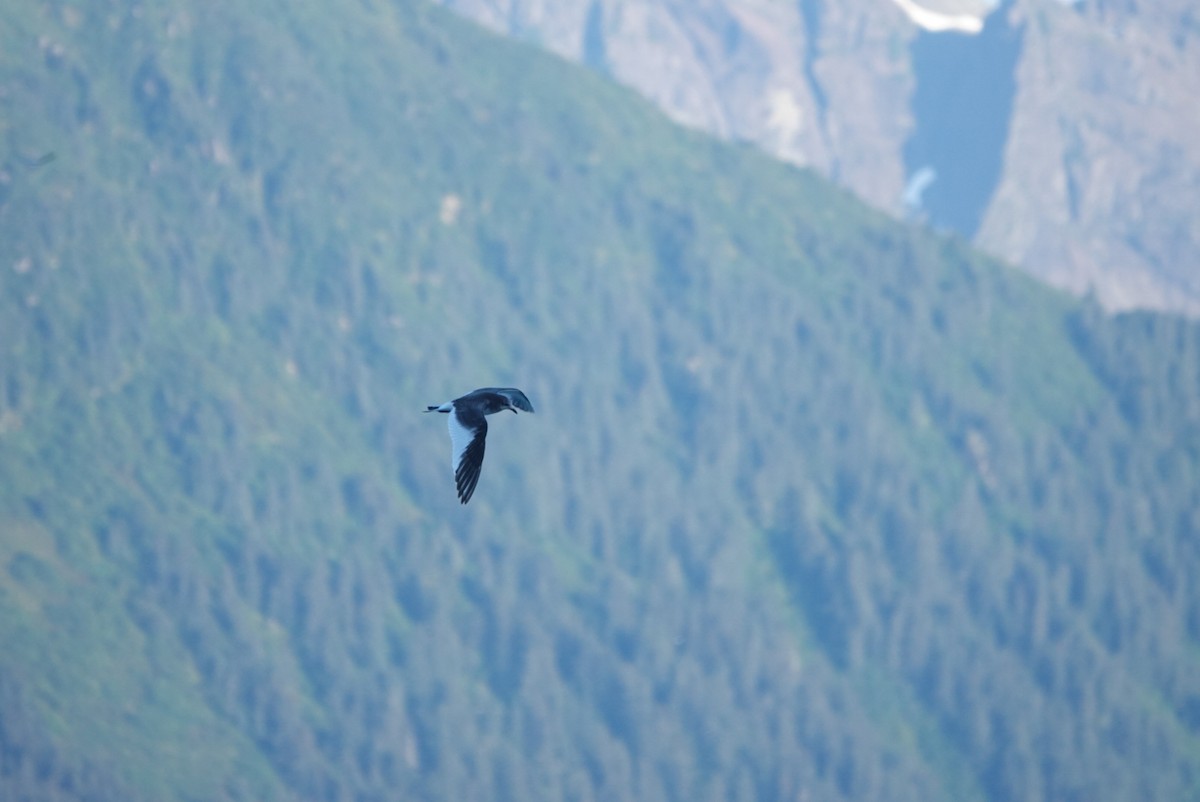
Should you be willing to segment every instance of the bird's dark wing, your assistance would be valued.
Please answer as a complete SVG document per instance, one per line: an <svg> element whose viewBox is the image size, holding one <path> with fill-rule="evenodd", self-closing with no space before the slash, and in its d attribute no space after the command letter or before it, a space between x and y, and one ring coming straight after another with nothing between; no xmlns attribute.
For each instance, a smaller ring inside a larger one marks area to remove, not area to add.
<svg viewBox="0 0 1200 802"><path fill-rule="evenodd" d="M461 503L466 504L473 493L479 477L483 460L487 425L484 415L477 409L470 405L456 402L448 417L448 426L452 443L452 464L458 493Z"/></svg>
<svg viewBox="0 0 1200 802"><path fill-rule="evenodd" d="M514 406L523 411L532 413L534 410L531 403L525 394L520 390L516 388L499 388L489 387L487 388L480 388L465 396L464 399L493 394L503 396Z"/></svg>
<svg viewBox="0 0 1200 802"><path fill-rule="evenodd" d="M466 504L470 499L478 482L484 457L487 428L486 421L481 417L473 437L460 454L455 470L455 478L458 495L462 504Z"/></svg>

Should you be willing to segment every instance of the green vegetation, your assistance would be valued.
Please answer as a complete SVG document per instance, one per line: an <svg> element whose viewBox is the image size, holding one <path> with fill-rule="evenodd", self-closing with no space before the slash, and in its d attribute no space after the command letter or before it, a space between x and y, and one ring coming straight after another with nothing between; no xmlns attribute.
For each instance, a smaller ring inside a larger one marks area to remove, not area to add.
<svg viewBox="0 0 1200 802"><path fill-rule="evenodd" d="M0 796L6 799L827 799L1200 800L1200 326L1163 315L1106 316L945 240L882 218L806 173L678 129L602 78L500 41L421 3L213 3L23 5L0 12L0 709ZM444 423L419 413L424 405L493 382L523 387L539 414L495 423L480 489L468 508L455 503Z"/></svg>

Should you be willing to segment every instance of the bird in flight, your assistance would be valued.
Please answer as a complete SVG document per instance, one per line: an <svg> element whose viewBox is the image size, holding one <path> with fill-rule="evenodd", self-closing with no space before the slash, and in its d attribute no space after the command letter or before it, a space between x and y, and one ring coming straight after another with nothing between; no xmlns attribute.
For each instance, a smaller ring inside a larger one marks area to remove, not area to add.
<svg viewBox="0 0 1200 802"><path fill-rule="evenodd" d="M470 500L479 478L484 455L487 426L485 416L504 410L534 412L532 405L523 392L514 388L480 388L463 396L439 405L430 405L424 412L435 412L448 413L448 425L452 446L452 468L454 472L458 496L463 505Z"/></svg>

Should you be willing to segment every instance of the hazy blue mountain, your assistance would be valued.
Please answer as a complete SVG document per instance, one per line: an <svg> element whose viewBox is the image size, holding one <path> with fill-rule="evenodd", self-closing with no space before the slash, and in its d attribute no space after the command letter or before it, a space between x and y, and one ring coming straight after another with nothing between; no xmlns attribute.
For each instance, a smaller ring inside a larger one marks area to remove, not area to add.
<svg viewBox="0 0 1200 802"><path fill-rule="evenodd" d="M0 15L0 637L0 798L17 800L770 799L938 800L1190 799L1200 794L1200 554L1200 328L1168 315L1108 316L947 240L884 218L809 173L678 128L603 77L494 38L426 3L246 5L225 1L152 5L19 5ZM469 507L456 502L444 419L422 409L484 384L522 387L538 414L493 419L482 479Z"/></svg>

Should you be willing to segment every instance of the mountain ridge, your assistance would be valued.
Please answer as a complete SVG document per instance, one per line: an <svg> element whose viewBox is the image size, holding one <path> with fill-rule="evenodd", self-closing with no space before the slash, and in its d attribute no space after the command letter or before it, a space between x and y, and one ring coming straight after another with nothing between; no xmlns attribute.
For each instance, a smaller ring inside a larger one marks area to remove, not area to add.
<svg viewBox="0 0 1200 802"><path fill-rule="evenodd" d="M443 0L443 4L495 30L585 63L584 38L606 54L603 71L651 98L674 119L725 138L749 141L787 161L807 165L896 217L923 216L1057 286L1096 297L1111 309L1156 308L1196 314L1200 293L1190 267L1200 250L1187 215L1196 205L1200 157L1179 135L1195 117L1185 78L1198 71L1193 12L1184 1L1142 9L1129 4L1020 0L1010 3L894 3L877 0L831 4L816 1L788 4L727 0L682 5L663 0L634 7L618 2L531 3ZM906 189L928 164L906 165L906 154L916 140L941 141L934 153L949 208L980 214L983 228L965 227L906 202ZM1012 98L986 135L999 148L976 157L980 112L1011 90ZM960 187L971 179L977 157L998 162L999 182L978 198ZM1018 41L1012 62L974 57L999 28ZM943 66L922 71L922 52L946 49ZM933 118L922 118L921 108L943 110Z"/></svg>

